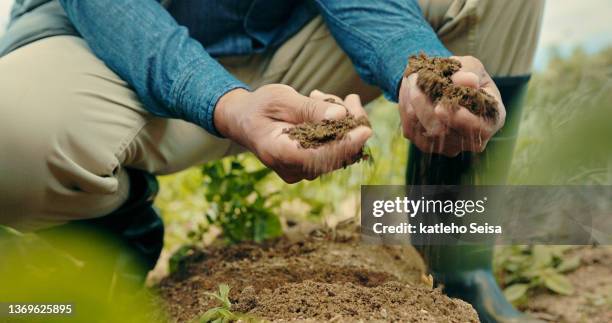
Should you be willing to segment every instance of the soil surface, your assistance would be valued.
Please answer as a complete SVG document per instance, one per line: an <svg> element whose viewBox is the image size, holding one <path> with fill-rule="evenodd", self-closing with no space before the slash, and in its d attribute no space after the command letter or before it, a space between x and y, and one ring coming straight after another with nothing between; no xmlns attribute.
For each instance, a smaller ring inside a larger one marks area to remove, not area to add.
<svg viewBox="0 0 612 323"><path fill-rule="evenodd" d="M575 291L573 295L565 296L550 293L544 290L529 298L528 302L524 309L531 313L531 315L545 321L568 323L580 322L605 323L612 322L612 246L602 246L598 247L585 247L572 251L580 256L582 265L567 276L574 286Z"/></svg>
<svg viewBox="0 0 612 323"><path fill-rule="evenodd" d="M405 72L406 77L414 73L418 73L417 86L427 95L434 105L440 103L455 109L460 106L466 108L471 112L488 120L496 121L498 117L497 102L494 97L482 89L475 89L470 87L457 85L452 82L451 76L461 69L461 63L455 59L434 57L430 58L426 55L421 53L417 56L410 56L408 67Z"/></svg>
<svg viewBox="0 0 612 323"><path fill-rule="evenodd" d="M357 321L446 322L478 322L477 314L469 304L443 295L440 290L432 288L431 276L424 276L424 264L415 249L408 246L389 247L359 244L358 235L354 229L330 231L317 230L305 235L290 235L263 245L245 243L228 247L211 247L206 250L196 250L180 264L179 270L160 282L160 290L168 305L170 314L179 322L185 322L198 317L211 307L219 305L204 293L216 291L219 284L226 283L231 287L230 297L233 311L272 321Z"/></svg>

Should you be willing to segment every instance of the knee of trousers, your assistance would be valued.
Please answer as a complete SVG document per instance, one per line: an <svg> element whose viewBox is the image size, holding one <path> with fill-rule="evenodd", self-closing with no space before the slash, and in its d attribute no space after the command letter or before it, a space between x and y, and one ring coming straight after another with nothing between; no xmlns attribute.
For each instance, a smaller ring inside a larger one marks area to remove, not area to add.
<svg viewBox="0 0 612 323"><path fill-rule="evenodd" d="M131 119L119 118L108 110L113 100L101 98L99 93L90 89L89 85L103 79L89 73L82 73L64 62L61 55L54 55L51 50L45 57L45 43L33 43L0 59L0 180L0 223L27 231L58 225L71 220L91 218L105 215L117 208L126 200L129 190L129 180L120 163L121 152L146 120L135 112ZM57 71L58 65L66 67ZM64 45L71 45L64 39Z"/></svg>
<svg viewBox="0 0 612 323"><path fill-rule="evenodd" d="M510 76L525 75L530 73L539 36L544 8L544 0L524 0L508 1L486 0L446 0L442 1L420 0L419 2L428 21L436 31L439 37L449 50L459 56L471 55L481 60L491 75L500 76Z"/></svg>
<svg viewBox="0 0 612 323"><path fill-rule="evenodd" d="M12 118L3 119L0 126L3 130L0 142L3 152L0 158L0 223L28 231L57 225L73 220L102 216L119 207L127 198L130 182L111 147L100 144L92 134L81 128L53 117L35 121L30 115L27 120Z"/></svg>

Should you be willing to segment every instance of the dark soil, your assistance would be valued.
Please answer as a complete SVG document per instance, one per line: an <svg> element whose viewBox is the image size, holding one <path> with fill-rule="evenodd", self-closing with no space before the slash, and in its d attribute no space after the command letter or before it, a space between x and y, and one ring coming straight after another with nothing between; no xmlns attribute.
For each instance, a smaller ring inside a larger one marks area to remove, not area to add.
<svg viewBox="0 0 612 323"><path fill-rule="evenodd" d="M488 120L496 121L498 118L497 102L494 97L482 89L475 89L470 87L457 85L452 82L451 76L458 71L462 66L460 62L454 59L437 57L431 58L422 53L417 56L410 56L408 67L405 72L406 77L414 73L418 73L417 86L427 95L434 105L440 103L455 109L459 107L464 107L474 114L482 117Z"/></svg>
<svg viewBox="0 0 612 323"><path fill-rule="evenodd" d="M212 247L206 250L197 250L181 264L180 269L160 283L161 294L167 302L171 314L178 322L185 322L198 317L208 309L218 305L205 292L215 291L220 283L226 283L232 288L230 295L232 310L272 321L353 321L358 320L416 322L478 322L477 315L470 305L462 301L448 298L437 289L432 289L430 277L424 275L424 265L417 252L411 247L389 247L358 244L358 234L353 229L341 231L314 231L306 236L290 238L286 237L263 245L245 243L228 247Z"/></svg>
<svg viewBox="0 0 612 323"><path fill-rule="evenodd" d="M343 139L347 133L359 126L364 126L371 127L367 117L363 116L356 118L352 115L348 114L346 117L338 120L323 120L319 122L309 122L303 123L291 128L284 129L284 133L288 134L291 139L298 141L301 147L305 149L316 148L331 142ZM325 100L334 103L332 99Z"/></svg>

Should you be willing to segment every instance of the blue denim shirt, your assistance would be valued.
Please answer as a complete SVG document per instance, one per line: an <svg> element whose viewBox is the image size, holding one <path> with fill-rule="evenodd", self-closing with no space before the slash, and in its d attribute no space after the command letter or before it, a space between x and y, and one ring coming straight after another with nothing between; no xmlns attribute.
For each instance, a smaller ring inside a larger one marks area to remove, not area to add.
<svg viewBox="0 0 612 323"><path fill-rule="evenodd" d="M114 71L134 88L148 110L158 116L184 119L197 124L218 136L213 120L215 106L220 97L232 89L249 87L230 75L212 56L248 54L263 51L278 46L317 14L322 15L331 33L352 61L361 77L369 83L379 86L389 99L397 100L399 86L408 56L422 51L433 56L447 56L451 53L444 47L424 17L416 0L314 0L310 1L292 0L176 0L166 9L157 2L149 0L59 0L71 22L97 55Z"/></svg>

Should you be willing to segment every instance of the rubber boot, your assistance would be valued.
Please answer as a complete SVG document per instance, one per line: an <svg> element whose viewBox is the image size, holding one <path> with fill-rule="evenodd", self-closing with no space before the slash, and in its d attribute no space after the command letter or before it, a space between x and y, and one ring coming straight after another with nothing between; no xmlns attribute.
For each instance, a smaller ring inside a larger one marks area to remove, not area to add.
<svg viewBox="0 0 612 323"><path fill-rule="evenodd" d="M110 277L96 277L96 279L108 279L110 285L124 284L128 288L139 287L143 285L147 274L155 265L163 248L164 226L162 220L153 206L153 201L158 191L158 183L155 177L147 172L129 169L130 189L130 194L127 201L117 210L106 216L94 219L74 221L65 225L37 232L38 235L57 248L67 252L76 258L84 262L86 267L95 269L101 266L110 267ZM89 245L88 249L75 244L75 240Z"/></svg>
<svg viewBox="0 0 612 323"><path fill-rule="evenodd" d="M409 162L406 175L408 185L504 185L506 181L517 136L523 101L527 88L529 76L519 77L496 78L495 81L499 88L507 111L506 125L489 143L485 152L480 154L464 153L454 158L449 158L439 155L423 153L412 144L409 154ZM449 296L459 298L473 305L482 322L527 322L532 320L515 309L505 298L494 277L492 269L493 243L478 245L426 245L420 240L421 245L415 245L427 263L437 285L444 285L444 290Z"/></svg>

